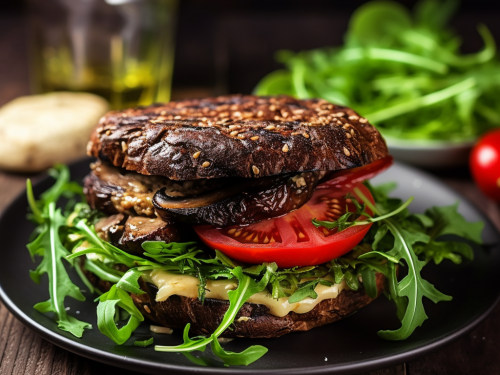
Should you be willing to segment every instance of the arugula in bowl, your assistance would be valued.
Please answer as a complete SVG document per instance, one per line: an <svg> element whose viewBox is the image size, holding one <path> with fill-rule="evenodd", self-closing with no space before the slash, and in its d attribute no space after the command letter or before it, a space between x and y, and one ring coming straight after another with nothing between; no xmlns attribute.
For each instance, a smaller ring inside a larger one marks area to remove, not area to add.
<svg viewBox="0 0 500 375"><path fill-rule="evenodd" d="M486 25L479 25L478 30L484 42L484 48L477 53L465 54L460 52L461 41L457 33L448 27L449 21L457 7L457 1L420 0L415 6L412 14L402 5L394 1L371 1L358 8L351 17L344 45L334 48L323 48L296 53L289 51L278 51L277 60L285 65L285 69L272 72L260 81L254 91L259 95L286 94L300 98L322 98L340 105L352 107L373 123L385 135L395 138L414 140L472 141L489 129L500 126L500 113L497 108L496 99L500 94L500 63L496 57L496 44Z"/></svg>

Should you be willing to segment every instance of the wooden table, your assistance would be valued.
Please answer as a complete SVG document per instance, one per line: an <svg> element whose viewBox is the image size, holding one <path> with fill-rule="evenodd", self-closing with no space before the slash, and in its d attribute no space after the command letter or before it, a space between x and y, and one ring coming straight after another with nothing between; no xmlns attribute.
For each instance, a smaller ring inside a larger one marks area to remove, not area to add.
<svg viewBox="0 0 500 375"><path fill-rule="evenodd" d="M21 374L73 374L77 375L90 374L119 374L123 375L135 373L105 365L76 355L49 343L31 331L11 315L0 302L0 375ZM370 373L374 375L429 374L453 375L466 374L500 374L500 306L497 307L490 316L473 331L451 345L415 361ZM18 36L23 35L24 30L19 20L10 21L3 19L0 23L0 51L8 52L0 54L0 105L18 96L30 92L26 76L27 68L25 49L16 47L19 42ZM500 207L482 196L472 182L466 170L439 172L438 178L467 197L489 216L500 230ZM13 198L22 191L27 176L0 172L0 213ZM179 96L198 96L203 90L195 92L189 91L177 92ZM36 180L37 176L29 176Z"/></svg>

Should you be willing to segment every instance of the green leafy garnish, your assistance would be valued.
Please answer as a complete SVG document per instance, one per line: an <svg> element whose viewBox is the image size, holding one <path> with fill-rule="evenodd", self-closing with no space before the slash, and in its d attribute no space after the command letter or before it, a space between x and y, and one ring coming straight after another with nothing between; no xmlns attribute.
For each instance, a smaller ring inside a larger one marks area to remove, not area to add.
<svg viewBox="0 0 500 375"><path fill-rule="evenodd" d="M315 291L316 286L319 284L327 286L333 285L333 282L327 280L321 279L317 279L315 280L310 280L305 282L298 285L297 289L289 298L289 303L293 303L302 301L303 299L308 298L317 299L318 295Z"/></svg>
<svg viewBox="0 0 500 375"><path fill-rule="evenodd" d="M437 264L441 263L444 259L448 259L457 264L461 263L462 257L468 260L473 260L473 252L471 247L467 243L452 241L436 241L439 238L446 235L453 235L461 237L478 244L482 243L480 235L485 224L481 222L473 223L468 222L457 212L458 204L444 207L434 207L426 211L425 215L429 220L426 231L429 236L429 241L423 246L419 246L416 250L417 254L423 254L427 263L431 259Z"/></svg>
<svg viewBox="0 0 500 375"><path fill-rule="evenodd" d="M116 343L120 345L126 342L130 337L132 333L144 319L142 315L135 305L129 294L115 285L113 285L110 290L99 297L100 302L97 308L98 327L100 331L111 339ZM124 326L119 329L117 328L115 318L118 308L125 310L130 316L129 320Z"/></svg>
<svg viewBox="0 0 500 375"><path fill-rule="evenodd" d="M408 267L408 275L398 282L396 288L398 297L408 297L408 302L405 313L401 321L402 327L395 331L380 331L379 334L382 338L393 340L403 340L410 336L416 328L422 324L427 318L421 298L426 297L430 299L435 303L442 301L450 301L452 298L439 292L432 284L422 278L420 272L426 263L418 259L412 247L412 245L421 240L420 236L413 235L402 228L395 222L391 220L387 220L387 225L389 229L387 233L391 232L394 237L394 245L393 249L389 251L391 256L405 260Z"/></svg>
<svg viewBox="0 0 500 375"><path fill-rule="evenodd" d="M244 364L246 365L262 357L268 350L260 345L252 346L240 354L223 352L221 348L216 343L214 351L214 341L216 342L218 337L233 323L237 314L243 305L251 296L264 290L268 283L272 269L268 267L266 271L258 282L244 273L240 267L236 267L231 271L238 280L238 286L236 290L232 290L228 292L228 296L230 305L224 316L220 325L210 337L190 339L188 335L190 324L187 325L184 331L184 344L177 346L155 346L155 350L167 352L181 352L204 351L207 345L211 344L213 353L223 360L230 359L232 363ZM248 363L248 358L244 359L244 353L251 353L252 361Z"/></svg>
<svg viewBox="0 0 500 375"><path fill-rule="evenodd" d="M450 301L451 297L443 294L421 276L421 270L431 258L437 264L446 258L460 264L462 257L472 260L473 252L469 244L455 241L444 241L441 237L447 235L455 235L475 243L481 243L481 234L484 223L468 223L457 211L457 205L430 208L425 214L411 215L406 208L412 199L403 204L398 200L387 196L391 186L383 186L379 189L369 186L377 203L373 204L357 187L353 190L366 206L374 213L373 217L357 222L342 222L343 229L362 223L375 223L363 242L374 249L358 255L356 261L365 261L378 258L386 260L386 268L365 267L358 273L362 276L368 296L376 296L376 286L373 270L385 274L389 281L389 298L396 303L397 313L402 325L397 331L380 331L378 335L389 340L402 340L408 338L427 318L422 299L426 297L436 303L440 301ZM332 269L336 282L344 278L351 289L357 290L358 282L351 272L342 270L342 258L333 261ZM408 273L400 282L397 278L396 266L401 264L407 265ZM313 224L327 228L341 228L336 222L318 222L313 219Z"/></svg>
<svg viewBox="0 0 500 375"><path fill-rule="evenodd" d="M62 243L60 235L66 224L66 218L61 214L61 210L56 208L56 202L63 193L70 196L81 191L81 189L76 189L74 184L69 182L69 172L66 167L60 166L51 172L57 179L55 185L44 193L39 201L35 200L31 184L29 179L27 185L27 194L32 213L31 219L39 225L35 231L39 235L27 246L32 258L39 256L43 258L36 270L29 272L32 280L39 283L43 274L47 273L49 281L49 291L50 299L44 302L37 303L34 308L43 313L52 312L56 314L56 321L60 329L67 331L78 337L82 336L84 329L93 327L88 323L81 321L68 314L64 305L65 298L70 297L80 301L86 300L78 287L73 283L65 269L63 261L69 253Z"/></svg>
<svg viewBox="0 0 500 375"><path fill-rule="evenodd" d="M496 110L496 99L500 94L500 63L496 57L496 43L485 24L477 26L485 47L476 53L464 54L460 52L461 39L448 25L456 9L456 1L421 0L415 5L413 14L404 6L395 1L370 1L359 7L352 15L342 46L334 48L323 48L295 53L290 51L279 51L275 57L286 68L271 73L260 81L254 91L259 95L287 94L300 98L322 98L335 103L352 107L377 126L387 138L457 141L469 141L488 130L500 126L500 116Z"/></svg>
<svg viewBox="0 0 500 375"><path fill-rule="evenodd" d="M263 355L267 353L268 349L264 347L259 345L255 345L251 346L240 353L226 351L222 348L215 335L212 335L211 349L216 356L223 360L226 365L242 365L246 366L260 359Z"/></svg>
<svg viewBox="0 0 500 375"><path fill-rule="evenodd" d="M344 230L350 227L364 225L381 221L385 220L392 216L395 216L406 209L414 198L410 198L396 209L390 212L380 216L374 217L367 213L364 207L367 204L363 204L363 208L358 204L356 212L350 212L348 211L344 214L337 220L332 222L330 221L319 221L315 219L312 220L313 225L317 227L323 227L330 230L333 229L338 229L339 232ZM360 215L369 216L363 220L359 220L347 221L352 217L359 217ZM356 200L352 201L356 203Z"/></svg>
<svg viewBox="0 0 500 375"><path fill-rule="evenodd" d="M136 346L143 347L147 347L154 344L154 338L152 337L146 340L138 341L140 340L134 341L134 345Z"/></svg>

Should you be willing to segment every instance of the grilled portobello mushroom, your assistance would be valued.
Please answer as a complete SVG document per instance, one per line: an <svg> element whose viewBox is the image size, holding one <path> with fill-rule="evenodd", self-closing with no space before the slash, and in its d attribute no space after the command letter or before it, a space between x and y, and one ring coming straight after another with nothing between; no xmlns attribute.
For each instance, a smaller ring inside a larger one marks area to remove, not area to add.
<svg viewBox="0 0 500 375"><path fill-rule="evenodd" d="M167 222L177 221L189 224L210 224L220 226L251 224L262 220L283 215L295 209L299 208L309 200L318 182L326 174L322 171L266 177L257 179L239 178L204 179L187 181L175 181L159 176L145 176L99 162L94 165L92 172L84 180L84 191L90 206L108 214L123 213L129 215L138 215L152 217L156 214Z"/></svg>
<svg viewBox="0 0 500 375"><path fill-rule="evenodd" d="M102 219L96 223L95 228L100 237L106 240L121 249L130 253L143 254L142 244L147 241L162 241L166 243L175 242L183 242L190 241L195 235L191 227L178 223L166 222L159 218L152 218L137 216L126 216L122 214L117 214Z"/></svg>
<svg viewBox="0 0 500 375"><path fill-rule="evenodd" d="M190 198L182 198L170 197L165 189L161 189L155 194L153 202L159 216L166 220L175 220L191 224L209 224L221 227L233 225L245 225L254 223L274 217L284 215L300 207L310 199L318 182L325 173L319 172L308 172L295 175L286 175L257 179L246 179L238 184Z"/></svg>
<svg viewBox="0 0 500 375"><path fill-rule="evenodd" d="M153 197L158 190L163 189L169 197L180 198L195 196L230 184L230 179L207 179L191 181L174 181L161 176L145 176L132 172L98 161L92 165L92 172L84 178L84 192L91 207L108 214L124 213L130 215L137 215L155 217Z"/></svg>

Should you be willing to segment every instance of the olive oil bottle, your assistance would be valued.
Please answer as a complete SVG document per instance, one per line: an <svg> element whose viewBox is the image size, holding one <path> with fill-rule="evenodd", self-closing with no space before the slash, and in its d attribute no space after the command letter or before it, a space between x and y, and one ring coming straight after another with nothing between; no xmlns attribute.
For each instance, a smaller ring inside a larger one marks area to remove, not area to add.
<svg viewBox="0 0 500 375"><path fill-rule="evenodd" d="M169 101L170 95L173 64L176 0L31 0L30 7L32 79L34 91L41 93L56 91L79 91L90 92L101 96L108 100L112 108L117 109L134 106Z"/></svg>

